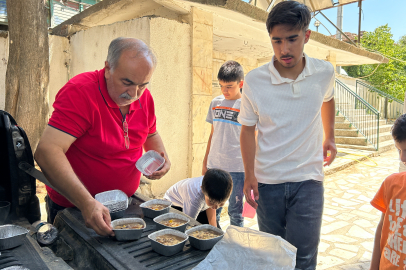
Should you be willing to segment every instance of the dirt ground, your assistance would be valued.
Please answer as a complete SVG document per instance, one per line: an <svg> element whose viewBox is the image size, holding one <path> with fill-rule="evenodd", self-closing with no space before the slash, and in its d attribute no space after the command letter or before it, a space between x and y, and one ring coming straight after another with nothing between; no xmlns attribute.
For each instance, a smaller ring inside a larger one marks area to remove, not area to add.
<svg viewBox="0 0 406 270"><path fill-rule="evenodd" d="M36 193L40 201L40 203L43 203L44 201L44 199L47 193L46 191L45 184L44 184L41 182L37 180L36 181Z"/></svg>

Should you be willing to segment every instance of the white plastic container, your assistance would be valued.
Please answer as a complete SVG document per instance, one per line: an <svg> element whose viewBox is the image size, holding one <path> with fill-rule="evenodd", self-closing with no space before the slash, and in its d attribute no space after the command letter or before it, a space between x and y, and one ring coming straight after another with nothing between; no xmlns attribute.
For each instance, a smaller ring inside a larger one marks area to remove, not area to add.
<svg viewBox="0 0 406 270"><path fill-rule="evenodd" d="M148 176L149 175L158 170L164 165L165 161L165 159L157 152L153 150L151 150L147 152L136 162L135 167L143 174Z"/></svg>

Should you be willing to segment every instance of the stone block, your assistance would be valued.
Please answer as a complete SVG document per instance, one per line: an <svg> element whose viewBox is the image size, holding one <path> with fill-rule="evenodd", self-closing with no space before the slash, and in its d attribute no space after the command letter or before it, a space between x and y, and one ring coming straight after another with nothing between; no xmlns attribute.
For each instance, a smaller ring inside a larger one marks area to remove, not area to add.
<svg viewBox="0 0 406 270"><path fill-rule="evenodd" d="M193 24L192 33L192 38L195 39L195 38L207 40L211 42L213 41L213 26L200 23L195 23Z"/></svg>
<svg viewBox="0 0 406 270"><path fill-rule="evenodd" d="M332 64L335 69L336 65L336 53L332 51L329 51L329 55L327 55L326 60Z"/></svg>
<svg viewBox="0 0 406 270"><path fill-rule="evenodd" d="M213 26L213 17L212 13L207 12L195 7L192 7L192 18L193 24L195 23L199 23Z"/></svg>
<svg viewBox="0 0 406 270"><path fill-rule="evenodd" d="M212 42L209 41L204 39L192 39L192 67L212 68L212 51L213 49Z"/></svg>
<svg viewBox="0 0 406 270"><path fill-rule="evenodd" d="M197 143L192 145L192 151L193 155L192 160L192 168L191 177L197 177L201 175L202 171L202 167L203 161L205 155L207 144L208 143Z"/></svg>
<svg viewBox="0 0 406 270"><path fill-rule="evenodd" d="M192 94L212 95L212 69L210 68L193 67L193 80L192 84L193 84Z"/></svg>
<svg viewBox="0 0 406 270"><path fill-rule="evenodd" d="M205 121L210 104L212 99L211 95L208 96L204 95L193 95L192 100L192 144L199 143L207 143L210 135L211 129L210 124Z"/></svg>
<svg viewBox="0 0 406 270"><path fill-rule="evenodd" d="M224 61L226 60L226 54L224 53L222 53L218 51L213 51L213 59L216 59Z"/></svg>

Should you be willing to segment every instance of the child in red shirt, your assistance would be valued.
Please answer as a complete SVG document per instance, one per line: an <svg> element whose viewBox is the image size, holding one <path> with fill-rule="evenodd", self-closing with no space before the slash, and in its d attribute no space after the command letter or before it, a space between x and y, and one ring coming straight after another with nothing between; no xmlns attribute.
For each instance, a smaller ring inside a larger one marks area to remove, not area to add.
<svg viewBox="0 0 406 270"><path fill-rule="evenodd" d="M371 202L372 206L383 212L376 231L370 270L381 269L406 269L406 172L402 172L393 174L387 177L382 184L379 190ZM402 114L396 121L392 129L392 136L395 141L395 145L399 152L401 162L406 163L406 114Z"/></svg>

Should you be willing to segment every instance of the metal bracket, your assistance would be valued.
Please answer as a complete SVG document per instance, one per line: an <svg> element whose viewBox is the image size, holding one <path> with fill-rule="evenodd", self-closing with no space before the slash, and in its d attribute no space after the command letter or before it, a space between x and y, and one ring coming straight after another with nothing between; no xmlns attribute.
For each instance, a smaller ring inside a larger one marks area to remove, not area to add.
<svg viewBox="0 0 406 270"><path fill-rule="evenodd" d="M59 191L52 186L46 178L44 174L40 171L30 164L24 161L23 161L18 164L18 166L19 168L26 173L50 187L56 191L59 192Z"/></svg>

